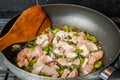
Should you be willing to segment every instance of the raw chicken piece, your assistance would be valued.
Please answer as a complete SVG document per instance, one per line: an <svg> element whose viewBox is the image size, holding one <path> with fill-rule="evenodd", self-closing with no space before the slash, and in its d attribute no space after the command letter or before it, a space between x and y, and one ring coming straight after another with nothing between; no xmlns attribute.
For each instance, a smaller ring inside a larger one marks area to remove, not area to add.
<svg viewBox="0 0 120 80"><path fill-rule="evenodd" d="M71 36L71 37L75 36L76 33L77 35L77 32L69 32L69 36Z"/></svg>
<svg viewBox="0 0 120 80"><path fill-rule="evenodd" d="M91 53L90 57L89 55L89 59L88 64L95 64L96 61L100 60L103 56L103 51L100 50L100 51L95 52Z"/></svg>
<svg viewBox="0 0 120 80"><path fill-rule="evenodd" d="M57 71L53 68L50 67L46 65L44 65L41 70L41 72L45 73L45 74L54 78L57 78L59 75Z"/></svg>
<svg viewBox="0 0 120 80"><path fill-rule="evenodd" d="M69 36L72 38L68 40L71 41L75 43L77 43L78 39L78 37L74 35L78 33L76 32L69 32Z"/></svg>
<svg viewBox="0 0 120 80"><path fill-rule="evenodd" d="M61 55L65 54L63 52L65 51L61 50L59 49L61 48L54 48L53 51L55 54Z"/></svg>
<svg viewBox="0 0 120 80"><path fill-rule="evenodd" d="M60 46L59 42L60 38L56 36L55 38L54 36L52 43L54 47L59 47Z"/></svg>
<svg viewBox="0 0 120 80"><path fill-rule="evenodd" d="M19 67L28 66L28 65L31 59L32 61L33 57L34 59L38 59L39 58L44 54L41 46L36 46L34 49L34 51L32 51L28 48L25 48L19 52L17 57L18 65Z"/></svg>
<svg viewBox="0 0 120 80"><path fill-rule="evenodd" d="M86 36L84 32L82 32L78 33L79 37L78 36L78 41L81 40L85 40L86 38Z"/></svg>
<svg viewBox="0 0 120 80"><path fill-rule="evenodd" d="M76 58L73 62L73 64L79 66L80 65L80 61L78 57L77 60Z"/></svg>
<svg viewBox="0 0 120 80"><path fill-rule="evenodd" d="M50 44L53 37L53 35L49 30L48 34L43 34L37 37L36 42L37 44L43 46L41 47L45 47L49 45Z"/></svg>
<svg viewBox="0 0 120 80"><path fill-rule="evenodd" d="M62 30L58 32L57 31L56 36L58 36L59 38L63 38L67 36L68 36L68 32L66 32Z"/></svg>
<svg viewBox="0 0 120 80"><path fill-rule="evenodd" d="M37 62L33 65L33 69L34 68L41 66L41 65L46 63L52 61L52 58L50 56L46 55L43 55L39 58L38 58Z"/></svg>
<svg viewBox="0 0 120 80"><path fill-rule="evenodd" d="M88 64L93 64L94 66L94 63L98 60L93 56L92 55L89 59Z"/></svg>
<svg viewBox="0 0 120 80"><path fill-rule="evenodd" d="M65 54L67 58L73 58L77 57L77 53L68 51L69 52L65 51Z"/></svg>
<svg viewBox="0 0 120 80"><path fill-rule="evenodd" d="M89 58L88 64L93 64L97 61L101 59L103 56L103 51L100 50L100 51L95 52L91 53L90 57Z"/></svg>
<svg viewBox="0 0 120 80"><path fill-rule="evenodd" d="M84 74L88 74L88 73L92 72L93 68L94 70L94 65L96 61L100 60L103 56L103 51L100 50L100 51L92 53L91 54L88 58L85 59L84 63L81 68L81 70Z"/></svg>
<svg viewBox="0 0 120 80"><path fill-rule="evenodd" d="M39 74L44 65L45 64L41 64L41 65L37 67L32 70L32 73L37 74Z"/></svg>
<svg viewBox="0 0 120 80"><path fill-rule="evenodd" d="M79 45L84 44L90 49L88 50L93 51L98 50L98 48L95 43L91 42L93 41L85 40L79 40L77 46L81 46Z"/></svg>
<svg viewBox="0 0 120 80"><path fill-rule="evenodd" d="M37 46L33 49L35 50L32 52L32 58L36 58L37 59L41 57L44 53L41 46Z"/></svg>
<svg viewBox="0 0 120 80"><path fill-rule="evenodd" d="M55 69L59 69L59 66L55 64L50 66L52 67L51 68Z"/></svg>
<svg viewBox="0 0 120 80"><path fill-rule="evenodd" d="M57 59L58 63L64 66L69 66L73 63L71 62L69 62L68 59L69 58L61 58Z"/></svg>
<svg viewBox="0 0 120 80"><path fill-rule="evenodd" d="M17 58L18 63L17 63L19 67L28 66L30 60L32 56L32 51L27 48L25 48L19 52Z"/></svg>
<svg viewBox="0 0 120 80"><path fill-rule="evenodd" d="M94 70L94 65L90 64L87 64L83 67L81 67L81 70L83 74L90 74L88 73L92 72L93 68Z"/></svg>
<svg viewBox="0 0 120 80"><path fill-rule="evenodd" d="M36 42L39 46L40 45L44 44L45 41L48 41L49 38L47 34L43 34L39 36L38 36L36 40Z"/></svg>
<svg viewBox="0 0 120 80"><path fill-rule="evenodd" d="M91 53L92 56L96 58L96 60L100 60L103 56L103 51L99 50L101 51L94 52L96 53Z"/></svg>
<svg viewBox="0 0 120 80"><path fill-rule="evenodd" d="M68 69L64 69L63 74L60 76L63 78L67 78L68 74L69 76L70 71Z"/></svg>
<svg viewBox="0 0 120 80"><path fill-rule="evenodd" d="M75 77L79 75L78 72L78 71L79 70L75 69L68 75L68 79L70 77Z"/></svg>
<svg viewBox="0 0 120 80"><path fill-rule="evenodd" d="M65 41L61 39L60 41L59 39L58 45L60 45L56 47L64 48L62 49L65 50L67 49L67 50L72 48L74 47L70 45ZM57 44L52 44L55 45Z"/></svg>
<svg viewBox="0 0 120 80"><path fill-rule="evenodd" d="M77 45L79 49L83 50L84 51L79 54L85 57L89 55L90 51L87 45L83 43L80 43Z"/></svg>
<svg viewBox="0 0 120 80"><path fill-rule="evenodd" d="M70 45L66 42L64 41L59 41L60 45L60 46L63 50L65 55L67 56L65 57L72 58L78 57L76 56L78 55L74 52L76 48L72 45Z"/></svg>
<svg viewBox="0 0 120 80"><path fill-rule="evenodd" d="M71 45L66 45L66 48L64 53L66 56L66 57L70 58L74 58L78 56L76 52L75 54L75 47Z"/></svg>
<svg viewBox="0 0 120 80"><path fill-rule="evenodd" d="M50 56L46 55L42 55L40 58L39 57L37 61L33 66L33 68L32 73L37 74L41 71L42 67L46 64L45 63L52 61L52 58Z"/></svg>

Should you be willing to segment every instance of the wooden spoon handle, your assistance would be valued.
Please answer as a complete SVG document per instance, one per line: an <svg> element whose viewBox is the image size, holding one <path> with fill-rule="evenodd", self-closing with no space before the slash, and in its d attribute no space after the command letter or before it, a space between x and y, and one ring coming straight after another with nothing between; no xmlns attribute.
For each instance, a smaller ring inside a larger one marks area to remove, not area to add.
<svg viewBox="0 0 120 80"><path fill-rule="evenodd" d="M10 36L9 34L9 38L7 38L8 36L7 35L1 38L0 39L0 51L2 51L7 47L10 45L11 45L12 41L13 43L15 39L12 39L12 36L17 36L15 34L11 34Z"/></svg>

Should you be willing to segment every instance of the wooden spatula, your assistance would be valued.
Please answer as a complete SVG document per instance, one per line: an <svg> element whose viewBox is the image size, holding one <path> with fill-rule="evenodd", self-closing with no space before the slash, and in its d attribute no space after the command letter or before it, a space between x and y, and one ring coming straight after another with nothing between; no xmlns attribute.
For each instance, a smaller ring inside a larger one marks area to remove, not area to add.
<svg viewBox="0 0 120 80"><path fill-rule="evenodd" d="M50 25L50 21L43 9L39 6L38 5L36 6L31 7L23 12L18 18L12 27L6 35L1 38L0 39L0 51L4 50L5 48L12 44L17 43L24 42L35 39L37 35L41 33L42 30L43 30L48 27L46 26L49 25ZM39 30L39 29L43 29L41 30Z"/></svg>

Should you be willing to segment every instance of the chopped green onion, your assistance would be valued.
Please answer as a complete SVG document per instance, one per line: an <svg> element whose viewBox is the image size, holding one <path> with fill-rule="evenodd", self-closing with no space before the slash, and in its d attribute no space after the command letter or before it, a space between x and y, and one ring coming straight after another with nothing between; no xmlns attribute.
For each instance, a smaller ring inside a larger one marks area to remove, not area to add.
<svg viewBox="0 0 120 80"><path fill-rule="evenodd" d="M74 27L69 30L72 32L77 31L76 27Z"/></svg>
<svg viewBox="0 0 120 80"><path fill-rule="evenodd" d="M33 66L37 61L35 58L34 60L30 60L30 61L27 67L23 68L27 71L30 72L33 70Z"/></svg>
<svg viewBox="0 0 120 80"><path fill-rule="evenodd" d="M70 31L68 26L64 26L64 30L67 32L69 32Z"/></svg>
<svg viewBox="0 0 120 80"><path fill-rule="evenodd" d="M74 65L70 65L70 67L72 70L77 69L78 69L78 66Z"/></svg>
<svg viewBox="0 0 120 80"><path fill-rule="evenodd" d="M73 35L77 37L80 35L77 33L75 34Z"/></svg>
<svg viewBox="0 0 120 80"><path fill-rule="evenodd" d="M49 47L43 47L43 50L47 52L49 51Z"/></svg>
<svg viewBox="0 0 120 80"><path fill-rule="evenodd" d="M61 68L56 68L56 70L61 76L63 74L63 70L59 69Z"/></svg>
<svg viewBox="0 0 120 80"><path fill-rule="evenodd" d="M43 31L42 34L46 34L47 32L48 31Z"/></svg>
<svg viewBox="0 0 120 80"><path fill-rule="evenodd" d="M86 32L87 39L89 39L93 36L91 34L87 33Z"/></svg>
<svg viewBox="0 0 120 80"><path fill-rule="evenodd" d="M66 67L58 63L57 65L58 65L61 70L64 70Z"/></svg>
<svg viewBox="0 0 120 80"><path fill-rule="evenodd" d="M97 39L93 36L89 39L93 42L97 42Z"/></svg>
<svg viewBox="0 0 120 80"><path fill-rule="evenodd" d="M61 30L57 28L55 28L52 30L53 34L55 34Z"/></svg>
<svg viewBox="0 0 120 80"><path fill-rule="evenodd" d="M53 49L53 45L51 43L49 46L49 50L52 51Z"/></svg>
<svg viewBox="0 0 120 80"><path fill-rule="evenodd" d="M94 65L95 68L98 69L102 67L102 61L97 61Z"/></svg>
<svg viewBox="0 0 120 80"><path fill-rule="evenodd" d="M54 52L52 52L53 48L53 45L51 43L48 47L44 47L43 50L47 52L48 55L50 55Z"/></svg>
<svg viewBox="0 0 120 80"><path fill-rule="evenodd" d="M33 67L26 67L23 69L27 71L30 72L33 70Z"/></svg>
<svg viewBox="0 0 120 80"><path fill-rule="evenodd" d="M72 37L70 36L66 36L65 39L72 39Z"/></svg>
<svg viewBox="0 0 120 80"><path fill-rule="evenodd" d="M76 47L76 45L77 44L72 41L67 41L67 43L71 45L75 45Z"/></svg>
<svg viewBox="0 0 120 80"><path fill-rule="evenodd" d="M59 58L64 58L66 56L62 55L55 54L56 57Z"/></svg>
<svg viewBox="0 0 120 80"><path fill-rule="evenodd" d="M28 49L32 50L30 51L34 51L34 48L32 47Z"/></svg>
<svg viewBox="0 0 120 80"><path fill-rule="evenodd" d="M46 73L42 72L41 72L37 75L48 76Z"/></svg>
<svg viewBox="0 0 120 80"><path fill-rule="evenodd" d="M28 67L33 67L33 65L38 61L35 59L31 60L30 61Z"/></svg>
<svg viewBox="0 0 120 80"><path fill-rule="evenodd" d="M49 27L48 26L47 31L50 31L51 29L51 27Z"/></svg>
<svg viewBox="0 0 120 80"><path fill-rule="evenodd" d="M74 58L69 58L68 60L69 62L73 62L74 60Z"/></svg>
<svg viewBox="0 0 120 80"><path fill-rule="evenodd" d="M50 55L53 54L53 53L54 52L50 51L46 54Z"/></svg>
<svg viewBox="0 0 120 80"><path fill-rule="evenodd" d="M80 59L80 66L82 66L84 62L84 58L82 57L78 58Z"/></svg>
<svg viewBox="0 0 120 80"><path fill-rule="evenodd" d="M87 39L92 41L93 42L97 42L97 39L92 35L88 33L86 35Z"/></svg>
<svg viewBox="0 0 120 80"><path fill-rule="evenodd" d="M22 56L24 57L22 58L27 59L27 56L25 55Z"/></svg>
<svg viewBox="0 0 120 80"><path fill-rule="evenodd" d="M36 41L29 41L26 43L33 46L37 46L38 45L34 42Z"/></svg>
<svg viewBox="0 0 120 80"><path fill-rule="evenodd" d="M75 51L78 55L79 54L84 51L80 49L76 49Z"/></svg>

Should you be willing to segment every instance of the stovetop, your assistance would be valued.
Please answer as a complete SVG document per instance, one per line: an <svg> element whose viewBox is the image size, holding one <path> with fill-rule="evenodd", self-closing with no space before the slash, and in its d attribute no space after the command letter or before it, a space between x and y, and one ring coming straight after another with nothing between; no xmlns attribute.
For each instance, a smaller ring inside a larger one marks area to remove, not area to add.
<svg viewBox="0 0 120 80"><path fill-rule="evenodd" d="M36 1L38 1L38 4L42 5L49 4L62 4L60 3L69 4L75 4L85 6L96 10L102 13L110 18L115 22L119 29L120 29L120 0L0 0L0 33L1 31L5 25L10 19L12 17L18 13L26 9L31 6L36 4ZM3 61L3 59L1 55L0 53L0 80L21 80L19 79L12 73L8 70Z"/></svg>

